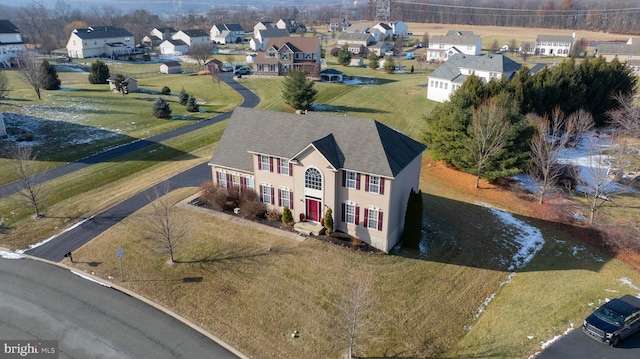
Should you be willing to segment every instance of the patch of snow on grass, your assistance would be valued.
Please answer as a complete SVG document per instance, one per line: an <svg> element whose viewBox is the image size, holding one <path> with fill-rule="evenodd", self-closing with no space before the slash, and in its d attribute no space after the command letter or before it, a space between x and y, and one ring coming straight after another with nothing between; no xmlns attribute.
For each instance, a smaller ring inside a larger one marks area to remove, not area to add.
<svg viewBox="0 0 640 359"><path fill-rule="evenodd" d="M358 77L354 76L344 80L342 84L351 85L362 85L373 84L377 84L381 81L379 79L375 78L362 77Z"/></svg>
<svg viewBox="0 0 640 359"><path fill-rule="evenodd" d="M0 251L0 257L7 259L19 259L23 258L20 254L13 252L4 251Z"/></svg>
<svg viewBox="0 0 640 359"><path fill-rule="evenodd" d="M513 272L508 275L506 280L501 282L500 283L497 290L484 300L482 306L479 307L478 310L474 316L473 319L474 322L478 319L481 314L485 312L486 309L490 303L495 297L500 289L500 288L506 284L511 283L512 279L516 274L517 273ZM465 330L471 330L473 327L473 325L469 325L464 327Z"/></svg>
<svg viewBox="0 0 640 359"><path fill-rule="evenodd" d="M639 287L632 282L631 279L627 278L627 277L620 278L620 280L623 284L624 284L635 290L640 291L640 287ZM635 296L640 298L640 292L639 294Z"/></svg>
<svg viewBox="0 0 640 359"><path fill-rule="evenodd" d="M540 230L516 218L511 213L505 212L491 207L487 207L491 212L518 234L514 236L514 240L519 246L517 252L513 255L511 263L506 270L512 271L525 266L536 254L544 245L545 241Z"/></svg>

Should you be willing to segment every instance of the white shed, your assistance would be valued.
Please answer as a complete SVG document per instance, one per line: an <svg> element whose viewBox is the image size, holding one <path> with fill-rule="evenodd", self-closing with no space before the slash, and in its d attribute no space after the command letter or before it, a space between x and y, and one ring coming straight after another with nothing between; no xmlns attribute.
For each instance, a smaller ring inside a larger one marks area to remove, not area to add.
<svg viewBox="0 0 640 359"><path fill-rule="evenodd" d="M180 63L176 61L169 61L171 62L166 62L160 65L160 73L167 74L175 74L182 73L182 69Z"/></svg>

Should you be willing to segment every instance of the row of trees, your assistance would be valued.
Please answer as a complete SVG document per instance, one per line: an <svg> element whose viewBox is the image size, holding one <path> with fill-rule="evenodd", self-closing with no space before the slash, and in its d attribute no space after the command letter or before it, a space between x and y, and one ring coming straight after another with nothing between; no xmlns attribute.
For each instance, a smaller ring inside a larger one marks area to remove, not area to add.
<svg viewBox="0 0 640 359"><path fill-rule="evenodd" d="M593 126L606 126L616 117L620 123L633 123L627 126L637 126L637 120L628 120L634 113L629 98L634 94L637 78L624 66L615 60L608 64L602 58L592 61L586 61L578 65L570 58L555 68L543 70L532 76L527 68L521 69L512 80L493 80L485 84L478 77L471 75L446 103L439 104L426 119L427 125L424 139L435 160L443 160L460 170L477 175L476 188L481 178L492 180L526 171L542 182L539 200L542 204L546 191L557 181L561 169L557 161L559 152L582 133Z"/></svg>

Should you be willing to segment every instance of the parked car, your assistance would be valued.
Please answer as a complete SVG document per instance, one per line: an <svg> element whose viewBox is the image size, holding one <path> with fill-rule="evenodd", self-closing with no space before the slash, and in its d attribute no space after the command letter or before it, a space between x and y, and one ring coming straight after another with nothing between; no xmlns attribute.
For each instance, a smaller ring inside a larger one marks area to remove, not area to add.
<svg viewBox="0 0 640 359"><path fill-rule="evenodd" d="M234 75L247 75L251 74L252 70L248 67L244 66L239 68L234 71Z"/></svg>
<svg viewBox="0 0 640 359"><path fill-rule="evenodd" d="M222 66L222 72L229 72L233 71L233 65L232 65L228 63L224 63Z"/></svg>
<svg viewBox="0 0 640 359"><path fill-rule="evenodd" d="M590 337L604 343L608 343L614 347L618 345L620 341L640 330L640 298L629 295L626 295L620 298L613 299L601 306L585 319L581 330Z"/></svg>
<svg viewBox="0 0 640 359"><path fill-rule="evenodd" d="M406 59L414 59L414 54L411 52L410 52L406 54Z"/></svg>
<svg viewBox="0 0 640 359"><path fill-rule="evenodd" d="M413 48L416 49L421 48L424 46L420 43L415 43L417 44L414 44Z"/></svg>
<svg viewBox="0 0 640 359"><path fill-rule="evenodd" d="M385 56L395 56L398 54L394 51L387 51L386 53L385 51Z"/></svg>

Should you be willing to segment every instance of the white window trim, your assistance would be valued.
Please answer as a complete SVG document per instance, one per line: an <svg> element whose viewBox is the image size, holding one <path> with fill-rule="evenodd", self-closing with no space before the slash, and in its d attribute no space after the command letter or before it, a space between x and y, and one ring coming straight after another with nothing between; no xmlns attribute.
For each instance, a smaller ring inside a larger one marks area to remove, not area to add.
<svg viewBox="0 0 640 359"><path fill-rule="evenodd" d="M270 185L266 184L262 184L262 194L261 192L262 198L262 202L269 205L272 203L271 192L272 187ZM268 198L269 200L266 199Z"/></svg>
<svg viewBox="0 0 640 359"><path fill-rule="evenodd" d="M367 228L370 229L378 230L379 213L379 209L370 207L368 209ZM375 213L375 216L373 216L373 222L372 219L372 213ZM372 226L372 223L375 223L375 226Z"/></svg>
<svg viewBox="0 0 640 359"><path fill-rule="evenodd" d="M357 204L349 202L345 203L345 222L350 224L358 224L356 223L355 223L356 215L356 205ZM353 209L351 213L349 213L349 209Z"/></svg>
<svg viewBox="0 0 640 359"><path fill-rule="evenodd" d="M373 193L379 194L380 193L380 189L381 177L372 175L369 176L368 192ZM374 179L377 179L377 183L373 184ZM376 190L374 191L373 189L375 185Z"/></svg>
<svg viewBox="0 0 640 359"><path fill-rule="evenodd" d="M352 171L346 171L345 187L351 189L356 189L357 183L357 173ZM353 175L353 178L351 179L350 180L349 175ZM351 182L351 186L350 184Z"/></svg>

